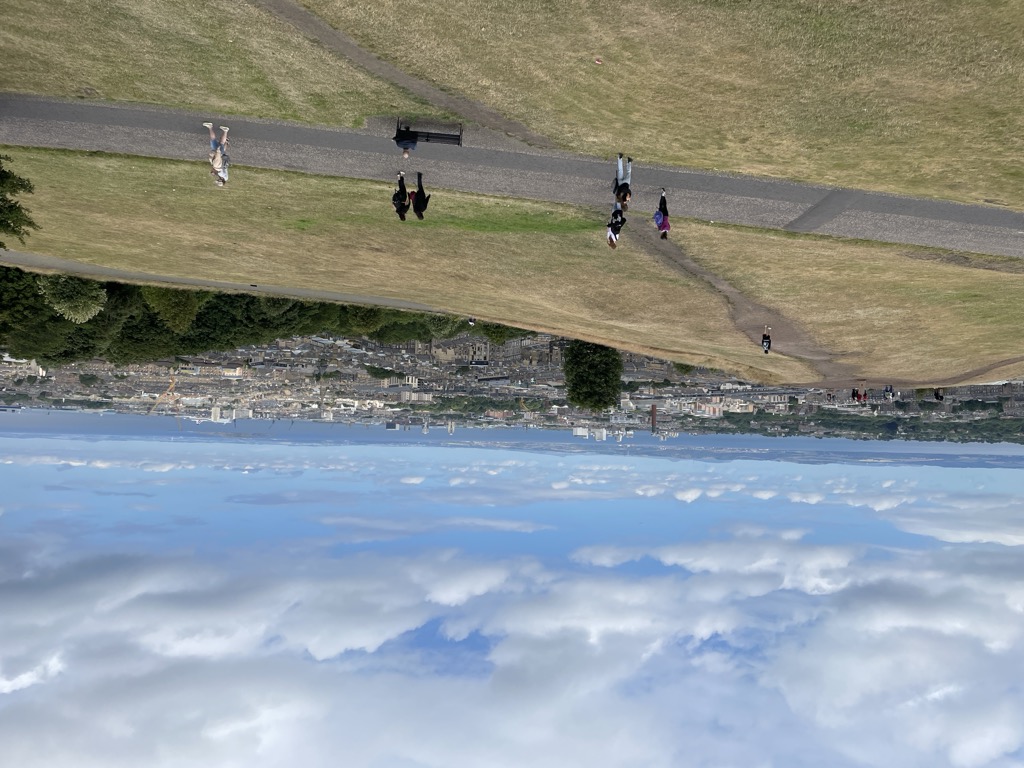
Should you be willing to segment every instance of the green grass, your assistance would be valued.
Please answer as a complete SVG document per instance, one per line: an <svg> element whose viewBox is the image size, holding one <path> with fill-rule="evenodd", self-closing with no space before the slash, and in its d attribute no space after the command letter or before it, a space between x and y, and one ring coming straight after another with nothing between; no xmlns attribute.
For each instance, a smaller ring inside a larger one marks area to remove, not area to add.
<svg viewBox="0 0 1024 768"><path fill-rule="evenodd" d="M211 184L207 164L61 151L10 148L15 172L32 180L37 192L25 201L40 227L23 249L68 259L154 274L339 292L409 300L441 310L740 372L753 378L775 380L814 380L814 374L805 364L779 356L763 357L756 345L730 325L727 302L701 283L666 266L631 242L612 252L604 243L604 211L434 190L426 219L401 222L393 213L390 184L233 167L231 185L221 190Z"/></svg>
<svg viewBox="0 0 1024 768"><path fill-rule="evenodd" d="M0 90L68 97L94 98L160 104L220 114L238 114L358 127L367 116L398 114L444 116L399 89L374 78L304 38L289 25L246 2L209 3L204 0L5 0L0 35Z"/></svg>
<svg viewBox="0 0 1024 768"><path fill-rule="evenodd" d="M725 300L704 285L642 250L639 232L628 233L618 251L608 249L603 240L604 211L435 190L426 220L399 222L390 205L391 184L235 167L228 189L212 186L206 164L63 151L3 148L15 158L11 168L35 182L36 193L25 200L42 229L31 236L25 250L151 274L304 288L403 299L447 311L729 370L757 380L807 382L816 378L807 365L780 355L762 356L758 346L733 327ZM1021 355L1019 330L1024 324L1024 271L1017 260L710 225L678 219L671 235L698 263L724 276L744 293L804 328L818 345L854 367L855 376L931 383ZM1024 370L1018 363L999 374Z"/></svg>
<svg viewBox="0 0 1024 768"><path fill-rule="evenodd" d="M355 3L344 0L305 0L306 6L406 71L488 104L571 148L604 156L622 150L642 160L760 174L976 202L993 201L1024 209L1024 4L1019 0L915 0L638 0L615 6L596 0L509 0L503 3L455 0L418 4L395 0Z"/></svg>

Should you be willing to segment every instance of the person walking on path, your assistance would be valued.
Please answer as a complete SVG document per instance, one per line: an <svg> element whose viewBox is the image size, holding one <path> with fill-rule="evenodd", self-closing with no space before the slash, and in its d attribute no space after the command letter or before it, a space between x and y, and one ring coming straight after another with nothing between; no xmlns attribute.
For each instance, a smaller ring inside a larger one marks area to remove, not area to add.
<svg viewBox="0 0 1024 768"><path fill-rule="evenodd" d="M402 221L406 221L406 214L410 208L409 197L405 182L405 176L404 172L398 172L398 187L392 197L392 202L395 209L396 213Z"/></svg>
<svg viewBox="0 0 1024 768"><path fill-rule="evenodd" d="M411 200L412 208L417 218L423 221L425 212L430 200L430 195L426 194L422 182L422 172L417 172L417 190L409 194Z"/></svg>
<svg viewBox="0 0 1024 768"><path fill-rule="evenodd" d="M670 228L665 189L662 187L658 210L654 214L653 219L660 233L661 239L667 239Z"/></svg>
<svg viewBox="0 0 1024 768"><path fill-rule="evenodd" d="M765 354L768 354L771 347L771 337L770 335L771 327L766 324L763 331L761 345Z"/></svg>
<svg viewBox="0 0 1024 768"><path fill-rule="evenodd" d="M211 164L211 173L215 178L215 183L221 188L229 181L229 172L230 158L227 152L228 136L229 128L225 126L219 126L222 133L220 140L217 139L212 122L206 122L202 125L208 129L210 140L210 147L209 160Z"/></svg>
<svg viewBox="0 0 1024 768"><path fill-rule="evenodd" d="M628 210L628 204L631 198L631 191L630 187L632 158L627 156L624 169L623 155L619 152L617 162L617 169L615 181L613 183L613 192L617 203L622 205L623 210Z"/></svg>
<svg viewBox="0 0 1024 768"><path fill-rule="evenodd" d="M617 202L613 207L610 219L607 225L607 241L609 246L613 249L617 247L617 242L620 236L621 229L625 225L627 221L623 213L623 206Z"/></svg>

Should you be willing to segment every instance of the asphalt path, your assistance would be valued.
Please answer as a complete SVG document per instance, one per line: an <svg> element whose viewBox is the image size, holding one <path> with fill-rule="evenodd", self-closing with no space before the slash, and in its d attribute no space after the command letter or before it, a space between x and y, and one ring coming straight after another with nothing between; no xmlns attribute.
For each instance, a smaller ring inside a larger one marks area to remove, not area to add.
<svg viewBox="0 0 1024 768"><path fill-rule="evenodd" d="M463 147L421 143L405 164L391 139L393 122L380 120L359 131L275 121L212 115L142 105L54 99L14 94L0 94L0 144L112 152L142 156L206 162L207 142L203 121L230 124L234 184L244 184L244 166L377 180L393 180L397 170L423 171L427 187L606 208L614 169L611 161L521 143L499 131L467 125ZM795 183L786 181L649 165L636 162L633 171L634 209L653 212L662 186L668 190L671 212L675 217L1005 256L1024 257L1024 213L1005 209Z"/></svg>

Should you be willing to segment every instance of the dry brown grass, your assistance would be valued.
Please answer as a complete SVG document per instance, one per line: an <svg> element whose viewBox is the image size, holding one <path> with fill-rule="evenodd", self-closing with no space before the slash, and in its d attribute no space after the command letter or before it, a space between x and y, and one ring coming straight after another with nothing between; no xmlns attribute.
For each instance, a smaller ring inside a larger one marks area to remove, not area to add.
<svg viewBox="0 0 1024 768"><path fill-rule="evenodd" d="M395 0L355 3L344 0L305 0L305 5L407 71L488 104L569 147L601 155L624 150L641 159L978 202L991 200L1024 209L1024 43L1024 1L1012 0L951 3L944 0L743 0L636 0L619 6L593 0L481 2L477 0L442 0L418 4Z"/></svg>
<svg viewBox="0 0 1024 768"><path fill-rule="evenodd" d="M685 240L695 260L725 277L745 294L800 322L822 347L835 351L843 362L852 363L862 376L875 380L890 379L926 383L959 377L973 370L1024 355L1020 337L1024 326L1024 273L1003 270L1006 259L969 256L948 259L922 248L855 243L680 222L672 230ZM995 380L1023 370L1017 363L970 380Z"/></svg>
<svg viewBox="0 0 1024 768"><path fill-rule="evenodd" d="M731 326L725 301L701 283L664 266L627 236L614 252L603 243L604 212L441 191L433 197L426 221L398 221L390 205L391 186L381 183L235 168L229 188L214 188L204 164L40 150L10 149L18 173L33 180L37 191L28 202L42 230L32 235L27 250L74 260L155 274L284 286L405 299L443 310L594 341L687 362L734 370L755 379L812 381L816 376L806 365L779 355L764 357L757 346Z"/></svg>
<svg viewBox="0 0 1024 768"><path fill-rule="evenodd" d="M0 28L0 90L161 104L224 114L229 113L359 127L366 116L385 114L416 114L441 116L439 112L313 44L288 25L245 2L206 2L202 0L5 0Z"/></svg>

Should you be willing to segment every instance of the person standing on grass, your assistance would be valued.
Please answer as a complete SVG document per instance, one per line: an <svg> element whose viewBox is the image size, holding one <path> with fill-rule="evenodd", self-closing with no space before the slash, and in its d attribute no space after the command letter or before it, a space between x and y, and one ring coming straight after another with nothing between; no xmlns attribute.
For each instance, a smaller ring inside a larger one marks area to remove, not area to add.
<svg viewBox="0 0 1024 768"><path fill-rule="evenodd" d="M417 190L409 194L412 208L417 218L423 221L425 212L430 200L430 195L425 193L422 182L422 173L417 172Z"/></svg>
<svg viewBox="0 0 1024 768"><path fill-rule="evenodd" d="M229 180L228 168L230 164L230 158L227 152L228 136L229 128L225 126L220 126L222 134L218 142L212 122L206 122L202 125L208 129L210 140L210 147L209 160L211 164L211 173L215 178L215 183L222 188Z"/></svg>
<svg viewBox="0 0 1024 768"><path fill-rule="evenodd" d="M632 157L626 157L625 169L623 162L623 155L619 152L617 162L617 170L615 180L613 183L613 192L617 203L621 204L623 210L628 210L628 204L631 198L631 191L630 186Z"/></svg>
<svg viewBox="0 0 1024 768"><path fill-rule="evenodd" d="M771 347L771 337L770 335L771 327L766 324L763 331L761 345L765 354L768 354Z"/></svg>
<svg viewBox="0 0 1024 768"><path fill-rule="evenodd" d="M392 202L396 213L402 222L406 220L406 214L410 208L409 195L405 183L404 172L398 172L398 187L392 197Z"/></svg>
<svg viewBox="0 0 1024 768"><path fill-rule="evenodd" d="M607 231L606 235L608 244L612 249L616 248L622 227L627 223L623 213L623 206L617 202L612 209L611 217L607 225Z"/></svg>
<svg viewBox="0 0 1024 768"><path fill-rule="evenodd" d="M660 233L661 239L667 239L670 228L665 189L662 187L658 210L655 213L653 219Z"/></svg>

